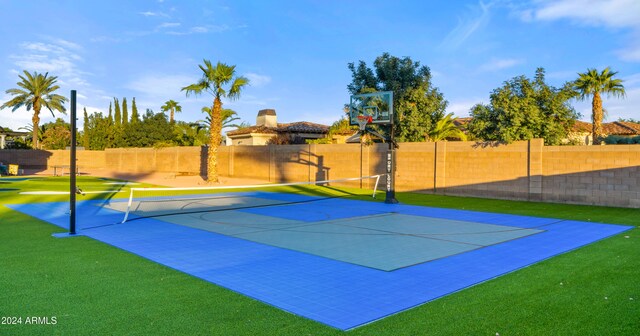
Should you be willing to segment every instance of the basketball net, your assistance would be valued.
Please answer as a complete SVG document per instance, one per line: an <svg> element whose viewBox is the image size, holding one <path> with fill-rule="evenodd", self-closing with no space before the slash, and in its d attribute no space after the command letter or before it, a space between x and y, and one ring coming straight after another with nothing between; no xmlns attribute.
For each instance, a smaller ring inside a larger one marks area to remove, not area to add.
<svg viewBox="0 0 640 336"><path fill-rule="evenodd" d="M357 116L357 120L360 130L361 131L365 131L366 127L367 124L372 122L372 116L364 115L359 115Z"/></svg>

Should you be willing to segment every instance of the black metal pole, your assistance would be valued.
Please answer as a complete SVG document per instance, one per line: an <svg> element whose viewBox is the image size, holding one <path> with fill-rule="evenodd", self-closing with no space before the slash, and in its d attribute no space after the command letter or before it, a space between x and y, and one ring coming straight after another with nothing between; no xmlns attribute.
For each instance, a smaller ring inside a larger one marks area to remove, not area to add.
<svg viewBox="0 0 640 336"><path fill-rule="evenodd" d="M395 196L395 144L393 119L390 125L390 134L388 144L389 145L387 154L386 175L386 192L385 203L390 204L395 204L399 203Z"/></svg>
<svg viewBox="0 0 640 336"><path fill-rule="evenodd" d="M77 170L76 165L76 135L77 131L76 122L76 90L71 90L70 109L71 138L70 153L70 171L69 169L70 177L70 219L69 228L71 236L76 234L76 193L77 189L76 184L76 174Z"/></svg>
<svg viewBox="0 0 640 336"><path fill-rule="evenodd" d="M364 188L363 187L363 183L362 179L363 175L363 146L362 142L364 134L365 133L361 132L360 137L360 189Z"/></svg>

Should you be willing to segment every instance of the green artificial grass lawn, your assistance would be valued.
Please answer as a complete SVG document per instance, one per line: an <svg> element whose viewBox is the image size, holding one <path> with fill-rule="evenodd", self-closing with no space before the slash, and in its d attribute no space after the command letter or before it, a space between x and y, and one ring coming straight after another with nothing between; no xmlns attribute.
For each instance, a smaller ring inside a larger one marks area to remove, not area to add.
<svg viewBox="0 0 640 336"><path fill-rule="evenodd" d="M286 312L86 237L55 239L50 234L64 231L57 227L0 206L0 317L22 317L22 325L0 325L0 335L103 335L343 335L571 335L636 335L640 329L640 232L638 228L503 276L348 332L343 332ZM521 202L403 193L397 196L402 203L631 225L640 225L640 210L615 208ZM66 190L69 178L47 178L34 181L7 182L0 179L0 189L41 190ZM0 204L67 200L69 196L19 196L16 190L0 191ZM104 180L84 177L77 184L85 190L104 190ZM56 325L25 324L26 317L56 317ZM128 197L127 186L111 186L124 191L116 197ZM77 199L114 197L110 195L85 195Z"/></svg>

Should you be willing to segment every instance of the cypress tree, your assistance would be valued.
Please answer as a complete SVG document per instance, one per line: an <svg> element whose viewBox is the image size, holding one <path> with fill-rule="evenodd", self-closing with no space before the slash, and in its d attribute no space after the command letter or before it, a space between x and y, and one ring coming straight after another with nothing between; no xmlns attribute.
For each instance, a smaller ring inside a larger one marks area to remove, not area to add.
<svg viewBox="0 0 640 336"><path fill-rule="evenodd" d="M110 101L109 110L108 119L113 123L112 107L112 103Z"/></svg>
<svg viewBox="0 0 640 336"><path fill-rule="evenodd" d="M89 149L89 135L90 129L88 113L87 112L86 108L85 106L83 110L84 112L83 135L82 145L85 149Z"/></svg>
<svg viewBox="0 0 640 336"><path fill-rule="evenodd" d="M124 97L122 103L122 122L123 126L126 126L129 120L128 113L128 111L126 97Z"/></svg>
<svg viewBox="0 0 640 336"><path fill-rule="evenodd" d="M114 105L115 109L114 118L114 123L117 129L118 128L121 126L122 119L121 115L121 111L118 99L116 98L114 98Z"/></svg>
<svg viewBox="0 0 640 336"><path fill-rule="evenodd" d="M132 102L132 110L131 119L131 123L136 123L140 121L138 112L136 104L135 97L133 97Z"/></svg>

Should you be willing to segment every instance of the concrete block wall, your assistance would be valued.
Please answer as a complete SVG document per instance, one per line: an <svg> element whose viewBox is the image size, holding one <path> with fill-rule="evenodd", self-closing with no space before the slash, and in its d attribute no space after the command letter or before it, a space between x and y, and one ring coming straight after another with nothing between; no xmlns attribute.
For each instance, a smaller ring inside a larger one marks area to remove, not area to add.
<svg viewBox="0 0 640 336"><path fill-rule="evenodd" d="M542 195L545 201L629 207L640 208L640 145L617 145L613 146L590 146L562 147L554 146L544 147L543 151L544 155Z"/></svg>
<svg viewBox="0 0 640 336"><path fill-rule="evenodd" d="M541 138L506 145L465 142L401 143L396 153L396 190L458 195L629 207L640 208L640 145L576 146L544 146ZM357 144L339 145L311 144L282 146L224 146L219 148L218 170L221 176L254 178L272 182L315 181L382 174L386 172L387 143L361 147ZM108 149L104 151L78 151L78 166L91 171L98 169L137 173L206 174L206 147L173 147L156 149L148 148ZM17 164L34 172L50 170L56 165L69 165L69 151L0 150L0 161ZM359 182L341 184L350 187L359 187ZM380 182L381 189L387 183L383 177ZM374 187L370 181L365 187Z"/></svg>
<svg viewBox="0 0 640 336"><path fill-rule="evenodd" d="M70 152L67 150L53 150L49 151L43 150L18 150L4 149L0 151L0 161L6 164L18 164L26 173L30 174L49 171L53 170L53 166L68 166L70 163ZM104 151L95 151L81 150L77 152L77 164L82 169L95 169L105 167L106 163Z"/></svg>
<svg viewBox="0 0 640 336"><path fill-rule="evenodd" d="M446 142L438 144L438 160L445 163L440 163L441 168L436 173L436 179L440 181L436 189L438 193L457 195L483 195L489 197L527 199L529 194L528 167L528 142L517 142L508 146L492 144L479 144L471 142Z"/></svg>

